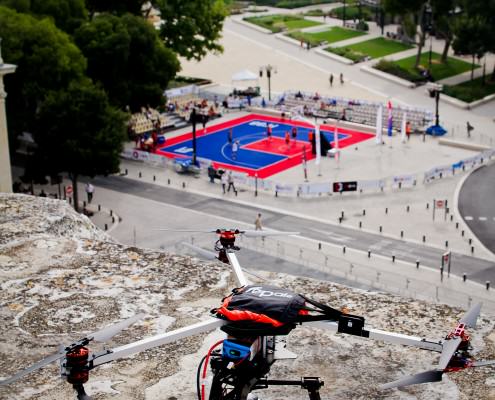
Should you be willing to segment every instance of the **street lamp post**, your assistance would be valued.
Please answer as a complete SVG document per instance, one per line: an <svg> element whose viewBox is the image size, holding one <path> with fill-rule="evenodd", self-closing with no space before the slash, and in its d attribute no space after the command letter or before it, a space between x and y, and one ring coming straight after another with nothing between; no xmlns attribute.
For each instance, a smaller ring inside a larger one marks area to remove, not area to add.
<svg viewBox="0 0 495 400"><path fill-rule="evenodd" d="M435 83L428 82L426 86L430 96L435 98L435 125L428 128L426 132L436 135L440 135L446 133L446 130L440 126L439 121L439 104L440 94L443 89L443 85Z"/></svg>
<svg viewBox="0 0 495 400"><path fill-rule="evenodd" d="M7 122L6 118L5 101L7 94L4 89L3 76L7 74L14 73L17 67L17 66L9 64L4 64L1 54L1 37L0 39L0 192L4 192L8 193L12 192L12 180L10 160L8 138Z"/></svg>
<svg viewBox="0 0 495 400"><path fill-rule="evenodd" d="M259 69L259 74L261 78L263 75L263 70L264 72L265 70L268 81L268 89L269 101L271 101L271 80L272 72L275 73L277 72L276 67L273 66L269 64L268 65L262 66Z"/></svg>
<svg viewBox="0 0 495 400"><path fill-rule="evenodd" d="M197 150L196 137L196 123L198 122L198 118L199 114L197 114L196 107L193 106L190 117L190 121L192 124L192 144L193 148L192 165L196 165Z"/></svg>

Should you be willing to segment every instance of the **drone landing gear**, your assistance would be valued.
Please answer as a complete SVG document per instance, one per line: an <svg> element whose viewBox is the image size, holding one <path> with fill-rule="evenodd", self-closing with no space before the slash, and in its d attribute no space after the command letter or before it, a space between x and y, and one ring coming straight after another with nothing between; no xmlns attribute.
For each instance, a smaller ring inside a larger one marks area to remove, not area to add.
<svg viewBox="0 0 495 400"><path fill-rule="evenodd" d="M88 395L86 393L84 388L82 384L73 384L73 387L74 389L77 393L77 399L80 400L92 400L92 398Z"/></svg>
<svg viewBox="0 0 495 400"><path fill-rule="evenodd" d="M267 388L271 385L286 386L299 386L303 389L306 389L308 392L310 400L321 400L319 392L320 388L325 384L317 377L304 377L299 380L271 380L265 379L259 380L257 384L253 389L262 389Z"/></svg>

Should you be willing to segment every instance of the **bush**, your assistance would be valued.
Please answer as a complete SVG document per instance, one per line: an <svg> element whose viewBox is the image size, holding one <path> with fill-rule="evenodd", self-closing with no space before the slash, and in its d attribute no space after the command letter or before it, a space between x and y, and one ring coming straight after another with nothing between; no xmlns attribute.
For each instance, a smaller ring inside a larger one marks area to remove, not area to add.
<svg viewBox="0 0 495 400"><path fill-rule="evenodd" d="M310 10L305 13L306 16L313 16L315 17L320 16L324 16L326 13L321 9L312 9L314 10Z"/></svg>
<svg viewBox="0 0 495 400"><path fill-rule="evenodd" d="M426 79L420 75L414 74L403 68L399 66L395 63L390 61L384 60L380 60L374 67L374 68L406 80L416 83L422 83L426 81Z"/></svg>
<svg viewBox="0 0 495 400"><path fill-rule="evenodd" d="M369 31L369 25L363 20L361 20L357 23L356 28L357 30L364 31Z"/></svg>
<svg viewBox="0 0 495 400"><path fill-rule="evenodd" d="M366 60L367 56L367 55L359 52L353 51L350 49L346 47L339 47L337 48L333 47L329 47L324 50L333 53L351 60L355 63L357 63Z"/></svg>
<svg viewBox="0 0 495 400"><path fill-rule="evenodd" d="M309 42L311 47L315 47L320 45L323 42L320 40L305 34L303 32L297 31L293 31L293 32L286 34L290 37L298 41L302 41L306 43L308 43Z"/></svg>
<svg viewBox="0 0 495 400"><path fill-rule="evenodd" d="M485 85L482 85L482 79L478 78L471 81L464 82L460 84L451 86L449 85L444 85L443 91L446 95L457 98L468 103L484 98L484 97L495 93L495 80L491 81L489 77L485 77Z"/></svg>

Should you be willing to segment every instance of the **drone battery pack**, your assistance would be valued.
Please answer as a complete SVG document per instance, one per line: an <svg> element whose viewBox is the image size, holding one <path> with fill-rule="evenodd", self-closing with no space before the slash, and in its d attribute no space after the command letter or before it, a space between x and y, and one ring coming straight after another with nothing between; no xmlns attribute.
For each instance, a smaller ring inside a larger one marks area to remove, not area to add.
<svg viewBox="0 0 495 400"><path fill-rule="evenodd" d="M347 314L342 314L338 321L338 332L358 336L363 336L365 320L364 317Z"/></svg>

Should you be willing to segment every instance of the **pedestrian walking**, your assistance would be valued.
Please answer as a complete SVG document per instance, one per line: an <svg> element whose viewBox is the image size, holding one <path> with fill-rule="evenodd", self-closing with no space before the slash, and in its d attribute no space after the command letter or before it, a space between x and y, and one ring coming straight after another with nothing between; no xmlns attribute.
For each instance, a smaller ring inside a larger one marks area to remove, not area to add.
<svg viewBox="0 0 495 400"><path fill-rule="evenodd" d="M343 84L344 84L344 82L343 73L340 73L340 83Z"/></svg>
<svg viewBox="0 0 495 400"><path fill-rule="evenodd" d="M233 128L229 128L227 137L228 141L228 143L231 147L232 146L233 138Z"/></svg>
<svg viewBox="0 0 495 400"><path fill-rule="evenodd" d="M329 78L329 82L331 87L333 86L333 78L334 80L333 74L330 74Z"/></svg>
<svg viewBox="0 0 495 400"><path fill-rule="evenodd" d="M237 154L239 147L239 142L237 139L232 145L232 160L236 160L237 158Z"/></svg>
<svg viewBox="0 0 495 400"><path fill-rule="evenodd" d="M288 149L290 145L290 135L289 131L286 131L285 134L285 142Z"/></svg>
<svg viewBox="0 0 495 400"><path fill-rule="evenodd" d="M226 171L225 170L221 176L221 181L223 193L224 195L226 192L226 187L228 183L228 176Z"/></svg>
<svg viewBox="0 0 495 400"><path fill-rule="evenodd" d="M471 133L474 129L475 128L471 125L469 121L467 121L467 135L469 139L471 137Z"/></svg>
<svg viewBox="0 0 495 400"><path fill-rule="evenodd" d="M255 229L256 231L259 230L261 231L262 229L262 225L261 218L262 214L260 213L258 213L254 225L255 223Z"/></svg>
<svg viewBox="0 0 495 400"><path fill-rule="evenodd" d="M90 204L93 198L94 190L95 190L93 185L92 184L88 182L85 188L87 196L88 204Z"/></svg>
<svg viewBox="0 0 495 400"><path fill-rule="evenodd" d="M234 179L232 173L232 171L229 171L227 179L228 183L227 193L228 192L230 192L231 187L237 197L237 191L234 185Z"/></svg>

